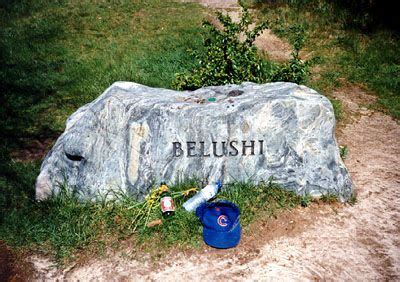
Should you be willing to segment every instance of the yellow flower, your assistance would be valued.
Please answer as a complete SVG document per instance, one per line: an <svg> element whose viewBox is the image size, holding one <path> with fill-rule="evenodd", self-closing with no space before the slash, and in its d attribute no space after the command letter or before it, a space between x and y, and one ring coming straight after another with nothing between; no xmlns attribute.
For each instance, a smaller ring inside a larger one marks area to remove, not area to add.
<svg viewBox="0 0 400 282"><path fill-rule="evenodd" d="M164 184L162 185L161 185L159 189L161 193L160 194L169 190L168 186Z"/></svg>
<svg viewBox="0 0 400 282"><path fill-rule="evenodd" d="M187 196L192 192L197 192L197 188L191 188L183 192L183 195L186 197Z"/></svg>

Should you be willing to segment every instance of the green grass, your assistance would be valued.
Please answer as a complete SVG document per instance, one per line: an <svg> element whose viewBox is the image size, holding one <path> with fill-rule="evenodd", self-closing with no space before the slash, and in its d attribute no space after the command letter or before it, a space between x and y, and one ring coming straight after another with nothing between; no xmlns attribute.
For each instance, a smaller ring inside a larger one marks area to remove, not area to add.
<svg viewBox="0 0 400 282"><path fill-rule="evenodd" d="M9 245L19 250L34 251L53 256L59 264L71 262L81 255L102 253L105 249L113 246L117 247L129 241L134 246L133 251L141 250L161 255L170 247L178 248L199 247L202 243L202 229L201 224L194 214L186 212L182 207L183 202L187 199L181 192L193 187L200 187L201 183L194 181L189 181L170 187L177 207L175 215L169 218L163 219L163 224L155 227L146 227L148 222L157 219L162 219L159 203L159 194L153 198L149 196L144 202L138 203L132 198L122 193L116 193L116 200L95 202L81 202L65 188L61 194L42 202L35 202L32 197L32 190L29 196L25 194L27 190L12 191L4 198L0 198L4 213L1 215L0 238ZM265 218L276 216L279 212L292 209L302 203L302 198L291 192L286 191L271 183L255 185L248 183L236 183L223 188L222 192L218 195L218 199L227 199L237 204L241 211L241 222L245 233L247 227L256 218ZM20 173L23 174L32 170L29 166L18 164ZM28 174L25 178L33 183L35 174Z"/></svg>
<svg viewBox="0 0 400 282"><path fill-rule="evenodd" d="M201 38L199 33L202 19L202 11L200 5L178 3L170 1L120 1L110 4L98 1L66 1L56 2L54 1L21 1L9 3L0 10L0 23L2 30L0 37L1 59L2 67L0 71L4 106L1 111L1 126L7 130L4 134L5 138L31 137L37 135L46 134L50 131L59 132L63 130L66 118L79 107L93 100L115 81L128 80L156 87L170 87L175 73L183 71L191 65L193 60L185 50L189 49L200 48Z"/></svg>
<svg viewBox="0 0 400 282"><path fill-rule="evenodd" d="M336 195L332 194L325 194L320 197L320 200L325 203L330 203L330 204L338 202L338 199ZM354 193L351 197L353 198Z"/></svg>
<svg viewBox="0 0 400 282"><path fill-rule="evenodd" d="M269 5L265 4L257 6L261 18L269 20L275 33L282 37L286 37L288 26L295 24L304 24L307 28L308 37L305 47L305 52L321 58L317 68L312 71L308 85L328 96L332 94L334 90L342 86L343 81L360 84L378 94L378 104L376 108L383 108L394 117L400 118L400 38L395 32L378 27L367 33L354 29L349 29L347 20L348 15L343 19L345 12L336 9L329 3L322 1L311 2L307 1L303 6L293 0L293 5L282 4L278 5ZM336 112L340 112L340 104L334 105Z"/></svg>
<svg viewBox="0 0 400 282"><path fill-rule="evenodd" d="M344 37L338 38L338 44L345 50L337 60L341 67L340 73L346 77L349 82L363 82L372 90L378 94L379 98L379 103L383 106L388 109L389 113L395 117L400 118L400 42L399 38L391 33L387 32L377 32L368 36L363 36L351 33Z"/></svg>

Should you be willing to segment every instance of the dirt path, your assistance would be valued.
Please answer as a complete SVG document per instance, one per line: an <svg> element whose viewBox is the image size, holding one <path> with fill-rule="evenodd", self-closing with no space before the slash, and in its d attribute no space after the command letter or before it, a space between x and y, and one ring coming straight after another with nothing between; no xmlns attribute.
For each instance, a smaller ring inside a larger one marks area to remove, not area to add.
<svg viewBox="0 0 400 282"><path fill-rule="evenodd" d="M32 276L32 274L35 270L32 264L26 261L21 257L13 253L11 249L6 246L4 242L0 240L0 281L14 281L12 282L20 281L25 281L29 280Z"/></svg>

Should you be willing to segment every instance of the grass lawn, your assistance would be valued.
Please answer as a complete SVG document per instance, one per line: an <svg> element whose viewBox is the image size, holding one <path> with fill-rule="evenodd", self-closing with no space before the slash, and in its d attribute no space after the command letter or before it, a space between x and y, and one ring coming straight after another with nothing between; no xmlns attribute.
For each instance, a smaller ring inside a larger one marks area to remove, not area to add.
<svg viewBox="0 0 400 282"><path fill-rule="evenodd" d="M115 81L128 80L156 87L170 87L174 74L187 68L192 64L193 59L188 56L187 49L199 48L201 43L200 32L202 17L202 11L199 5L174 3L170 1L122 1L111 4L89 1L67 1L55 4L51 1L21 1L1 10L1 62L3 66L0 73L3 82L1 91L5 92L5 109L0 112L2 116L2 126L8 128L7 133L20 137L45 134L49 131L58 132L63 131L66 118L79 107L93 100Z"/></svg>

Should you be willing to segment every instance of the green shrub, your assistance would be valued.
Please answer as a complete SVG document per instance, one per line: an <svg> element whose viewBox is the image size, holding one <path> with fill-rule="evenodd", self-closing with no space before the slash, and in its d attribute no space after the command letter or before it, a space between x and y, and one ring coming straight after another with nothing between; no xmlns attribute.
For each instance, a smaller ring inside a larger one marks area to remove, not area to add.
<svg viewBox="0 0 400 282"><path fill-rule="evenodd" d="M223 28L219 29L208 21L204 22L203 27L205 28L203 45L204 45L205 52L192 52L197 60L197 64L191 71L184 73L178 73L174 82L173 87L179 90L192 90L206 86L230 84L239 84L246 81L260 83L264 83L274 81L281 81L292 82L300 84L306 82L310 74L310 67L316 62L316 58L304 61L300 59L299 53L303 46L306 39L306 34L304 25L294 25L290 27L288 31L283 31L293 46L292 58L287 62L280 65L262 58L258 52L254 42L256 38L262 31L268 27L268 22L262 22L251 29L253 21L247 9L241 5L242 9L242 16L239 23L236 23L227 15L217 12L217 17Z"/></svg>
<svg viewBox="0 0 400 282"><path fill-rule="evenodd" d="M220 30L207 21L202 24L206 32L204 41L205 53L194 52L199 65L188 73L180 73L176 75L176 79L173 85L176 89L182 90L183 89L193 90L204 86L228 84L237 84L246 81L250 81L260 83L267 82L271 77L272 64L262 59L257 52L257 50L253 43L256 38L263 30L267 28L267 22L260 23L251 31L249 27L253 21L247 9L242 6L242 16L240 22L236 23L227 15L217 12L217 18L224 28ZM243 35L244 39L240 39L241 35Z"/></svg>
<svg viewBox="0 0 400 282"><path fill-rule="evenodd" d="M316 62L317 58L313 58L305 61L301 60L299 53L303 47L306 39L306 31L304 25L300 24L296 24L289 27L289 40L293 46L293 50L291 54L291 59L285 63L281 66L277 68L272 77L272 81L284 81L293 82L298 84L302 84L306 83L308 78L310 74L310 67Z"/></svg>

